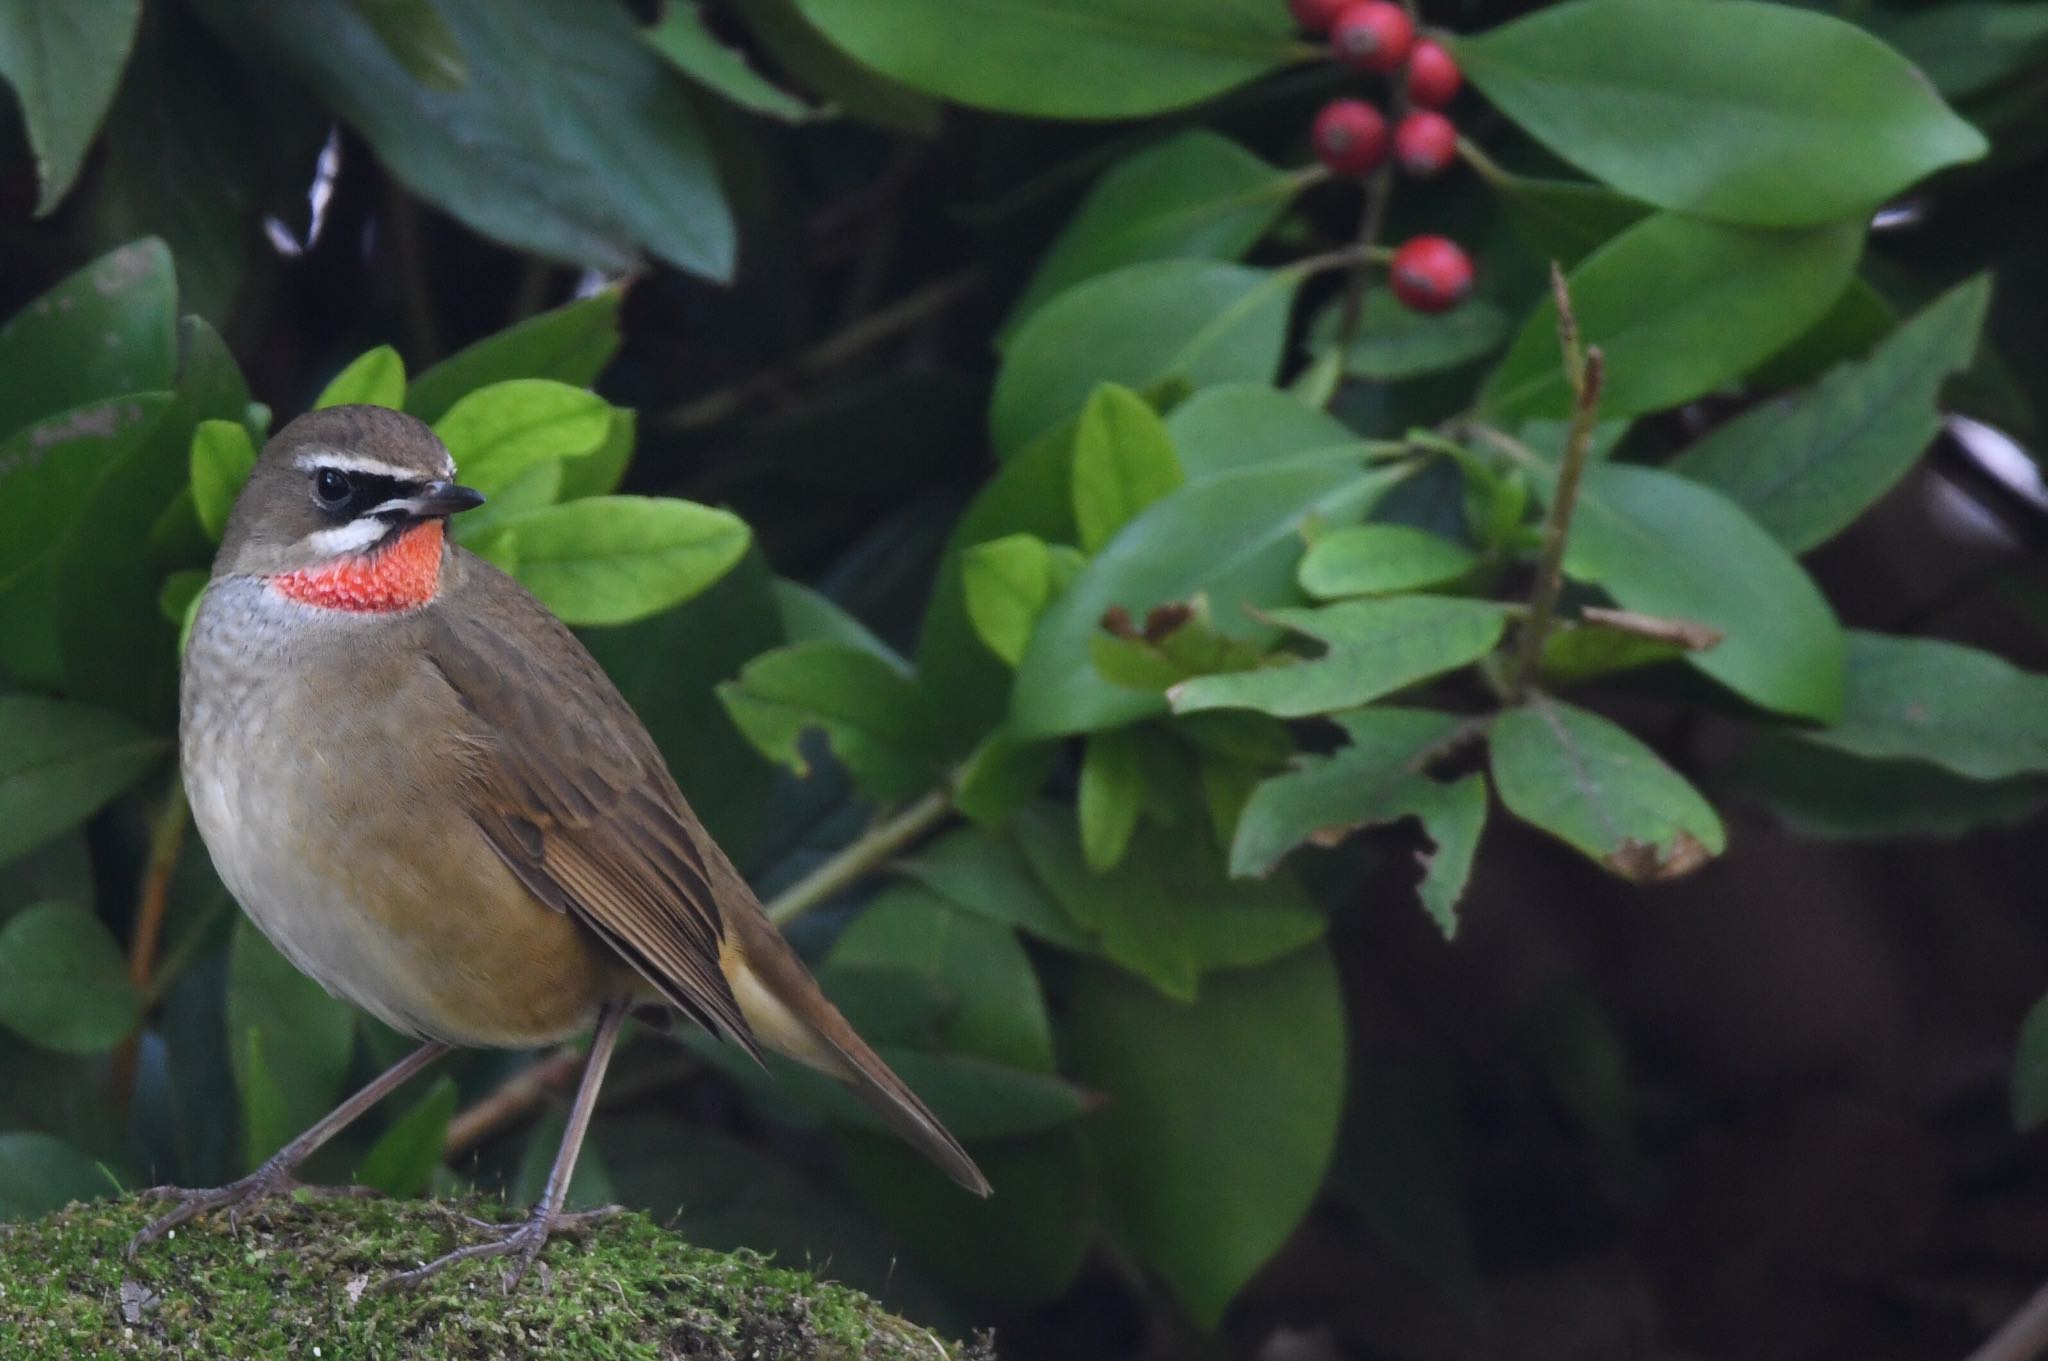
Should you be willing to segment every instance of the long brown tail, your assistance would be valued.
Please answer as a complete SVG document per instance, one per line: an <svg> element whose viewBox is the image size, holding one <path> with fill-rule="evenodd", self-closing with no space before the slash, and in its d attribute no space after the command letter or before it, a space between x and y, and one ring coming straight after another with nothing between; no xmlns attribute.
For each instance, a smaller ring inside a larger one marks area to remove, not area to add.
<svg viewBox="0 0 2048 1361"><path fill-rule="evenodd" d="M991 1187L970 1156L917 1095L867 1045L829 1000L765 914L727 913L727 932L720 962L738 1004L756 1038L764 1045L847 1083L855 1095L902 1138L965 1189L979 1196L989 1196Z"/></svg>

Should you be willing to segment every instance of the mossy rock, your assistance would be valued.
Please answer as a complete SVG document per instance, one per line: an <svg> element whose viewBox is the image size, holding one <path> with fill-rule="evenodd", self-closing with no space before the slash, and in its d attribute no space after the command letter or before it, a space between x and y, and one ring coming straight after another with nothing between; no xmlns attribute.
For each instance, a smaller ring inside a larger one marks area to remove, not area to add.
<svg viewBox="0 0 2048 1361"><path fill-rule="evenodd" d="M303 1198L269 1203L234 1228L211 1216L126 1260L123 1246L163 1205L135 1197L72 1207L37 1222L0 1225L0 1358L346 1358L351 1361L495 1361L532 1356L558 1361L669 1361L673 1358L983 1359L994 1356L985 1342L963 1348L886 1312L865 1295L746 1253L716 1253L689 1245L640 1214L622 1214L552 1243L528 1280L509 1296L501 1289L501 1265L487 1260L455 1265L411 1293L382 1292L378 1282L476 1238L463 1214L502 1219L504 1208L427 1202Z"/></svg>

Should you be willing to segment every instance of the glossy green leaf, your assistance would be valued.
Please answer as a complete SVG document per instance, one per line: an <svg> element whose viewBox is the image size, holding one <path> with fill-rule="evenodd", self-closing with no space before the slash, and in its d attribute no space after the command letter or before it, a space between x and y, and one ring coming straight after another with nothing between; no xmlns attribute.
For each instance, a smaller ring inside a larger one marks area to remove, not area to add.
<svg viewBox="0 0 2048 1361"><path fill-rule="evenodd" d="M1939 430L1943 416L1938 402L1945 379L1971 365L1990 300L1990 278L1981 276L1946 293L1885 341L1865 362L1835 368L1816 388L1790 403L1757 407L1727 423L1688 450L1670 468L1725 493L1790 550L1803 553L1835 536L1896 483L1915 462Z"/></svg>
<svg viewBox="0 0 2048 1361"><path fill-rule="evenodd" d="M1128 265L1162 259L1237 260L1271 227L1302 187L1301 176L1275 168L1230 140L1198 127L1122 159L1101 175L1039 262L1011 310L1003 332L1007 334L1045 302L1074 285Z"/></svg>
<svg viewBox="0 0 2048 1361"><path fill-rule="evenodd" d="M1074 441L1073 490L1076 523L1084 552L1094 553L1138 513L1176 488L1184 478L1163 423L1150 405L1130 390L1112 383L1099 387L1081 410Z"/></svg>
<svg viewBox="0 0 2048 1361"><path fill-rule="evenodd" d="M1498 109L1557 154L1622 192L1663 207L1758 226L1811 225L1862 214L1936 170L1984 155L1983 137L1952 113L1905 58L1861 29L1817 11L1750 0L1680 0L1646 9L1627 0L1570 0L1482 34L1455 39L1452 46L1467 77Z"/></svg>
<svg viewBox="0 0 2048 1361"><path fill-rule="evenodd" d="M1859 275L1853 278L1828 311L1807 330L1745 377L1744 386L1756 392L1771 392L1810 385L1838 364L1863 360L1900 325L1898 310Z"/></svg>
<svg viewBox="0 0 2048 1361"><path fill-rule="evenodd" d="M0 695L0 864L6 863L85 818L132 783L161 756L167 743L124 718L86 706L26 695Z"/></svg>
<svg viewBox="0 0 2048 1361"><path fill-rule="evenodd" d="M1302 590L1319 599L1409 591L1457 580L1477 567L1480 558L1463 544L1404 525L1376 524L1338 528L1313 540L1296 571Z"/></svg>
<svg viewBox="0 0 2048 1361"><path fill-rule="evenodd" d="M1298 272L1258 270L1229 263L1168 259L1132 265L1076 285L1045 303L1021 325L1007 344L992 400L991 429L999 457L1013 457L1030 441L1075 415L1098 385L1110 381L1143 391L1176 378L1196 387L1235 380L1269 380L1278 367Z"/></svg>
<svg viewBox="0 0 2048 1361"><path fill-rule="evenodd" d="M1087 1128L1099 1157L1113 1224L1143 1261L1162 1276L1200 1326L1213 1328L1241 1286L1290 1236L1320 1191L1336 1137L1347 1072L1345 1021L1336 969L1327 949L1315 945L1260 968L1217 974L1191 1006L1173 1001L1109 969L1084 969L1075 980L1067 1024L1076 1073L1110 1098Z"/></svg>
<svg viewBox="0 0 2048 1361"><path fill-rule="evenodd" d="M442 1162L448 1127L457 1107L458 1091L452 1078L439 1077L429 1091L389 1126L363 1157L354 1177L358 1184L373 1187L395 1197L415 1197L427 1192L433 1175Z"/></svg>
<svg viewBox="0 0 2048 1361"><path fill-rule="evenodd" d="M73 1201L88 1201L120 1190L118 1182L91 1157L55 1136L34 1132L0 1133L0 1222L30 1220L59 1210Z"/></svg>
<svg viewBox="0 0 2048 1361"><path fill-rule="evenodd" d="M777 649L754 659L736 678L718 686L718 695L735 724L764 755L805 777L811 771L799 740L806 731L819 731L867 797L886 801L928 790L939 777L935 734L928 702L912 681L870 651L841 644L814 642Z"/></svg>
<svg viewBox="0 0 2048 1361"><path fill-rule="evenodd" d="M798 0L752 0L730 12L792 79L830 109L891 130L927 137L939 131L942 107L929 97L848 56L800 11Z"/></svg>
<svg viewBox="0 0 2048 1361"><path fill-rule="evenodd" d="M1084 857L1090 868L1099 873L1111 869L1122 859L1137 824L1144 797L1144 771L1137 737L1132 729L1114 729L1090 734L1085 741L1077 794L1077 807Z"/></svg>
<svg viewBox="0 0 2048 1361"><path fill-rule="evenodd" d="M435 9L433 0L348 0L369 23L381 42L415 79L428 86L443 89L460 89L468 79L467 63L457 39Z"/></svg>
<svg viewBox="0 0 2048 1361"><path fill-rule="evenodd" d="M1366 449L1355 433L1330 414L1264 382L1230 382L1200 389L1166 415L1167 432L1189 481L1282 460Z"/></svg>
<svg viewBox="0 0 2048 1361"><path fill-rule="evenodd" d="M1555 261L1568 270L1608 241L1655 211L1650 205L1595 184L1510 175L1489 181L1498 193L1510 225L1541 261Z"/></svg>
<svg viewBox="0 0 2048 1361"><path fill-rule="evenodd" d="M2048 997L2031 1007L2024 1019L2019 1033L2011 1079L2012 1120L2015 1128L2022 1132L2032 1131L2048 1121Z"/></svg>
<svg viewBox="0 0 2048 1361"><path fill-rule="evenodd" d="M1264 640L1252 641L1229 636L1215 626L1205 598L1199 595L1184 605L1168 605L1147 613L1143 620L1115 620L1117 631L1110 631L1109 620L1089 639L1089 658L1097 673L1114 686L1162 693L1192 677L1243 670L1261 664L1265 657Z"/></svg>
<svg viewBox="0 0 2048 1361"><path fill-rule="evenodd" d="M1863 240L1860 222L1793 230L1748 229L1662 212L1624 231L1572 269L1567 280L1584 342L1602 348L1607 366L1599 413L1606 419L1656 411L1699 396L1749 371L1823 317L1850 280ZM1482 392L1482 405L1498 422L1568 415L1572 398L1563 369L1554 302L1546 298L1529 317Z"/></svg>
<svg viewBox="0 0 2048 1361"><path fill-rule="evenodd" d="M100 0L92 4L73 0L13 0L0 6L0 74L13 89L35 160L39 188L36 215L49 214L67 194L113 100L127 58L134 45L141 15L141 0Z"/></svg>
<svg viewBox="0 0 2048 1361"><path fill-rule="evenodd" d="M1351 378L1372 381L1396 381L1449 369L1475 361L1498 349L1508 336L1508 319L1498 306L1482 298L1470 299L1450 312L1434 315L1415 312L1402 305L1388 288L1374 287L1364 296L1357 334L1343 356L1343 372ZM1319 354L1335 347L1342 311L1341 300L1320 310L1311 326L1309 346Z"/></svg>
<svg viewBox="0 0 2048 1361"><path fill-rule="evenodd" d="M1282 717L1299 717L1357 707L1418 682L1479 660L1497 647L1506 625L1506 612L1494 602L1416 595L1344 602L1312 610L1292 609L1271 611L1272 619L1325 645L1325 653L1314 659L1235 673L1193 678L1167 692L1177 714L1220 708L1250 708Z"/></svg>
<svg viewBox="0 0 2048 1361"><path fill-rule="evenodd" d="M506 488L537 463L593 453L611 432L612 408L603 399L586 390L548 379L510 379L475 390L459 400L433 427L454 458L461 481L489 497Z"/></svg>
<svg viewBox="0 0 2048 1361"><path fill-rule="evenodd" d="M1051 944L1078 951L1088 949L1088 939L1040 883L1016 846L976 829L962 829L929 844L913 856L897 862L895 869L964 910L1015 928Z"/></svg>
<svg viewBox="0 0 2048 1361"><path fill-rule="evenodd" d="M1699 793L1639 740L1605 718L1553 699L1537 697L1498 716L1490 730L1491 764L1498 795L1509 812L1555 836L1622 877L1641 882L1679 877L1725 849L1725 834L1719 817Z"/></svg>
<svg viewBox="0 0 2048 1361"><path fill-rule="evenodd" d="M1937 639L1850 631L1847 636L1847 685L1842 715L1833 725L1803 732L1805 740L1871 759L1897 758L1923 761L1975 780L1998 780L2017 775L2048 773L2048 675L2025 671L1994 654Z"/></svg>
<svg viewBox="0 0 2048 1361"><path fill-rule="evenodd" d="M439 421L461 398L478 389L516 378L550 379L574 387L588 387L596 381L620 346L619 313L623 298L622 289L608 288L532 317L474 343L416 376L408 387L404 410L431 424Z"/></svg>
<svg viewBox="0 0 2048 1361"><path fill-rule="evenodd" d="M1845 842L1914 839L1954 839L1983 829L2020 825L2048 809L2048 777L2021 777L1991 782L1968 779L1922 761L1867 760L1780 732L1759 733L1734 763L1720 774L1719 785L1764 807L1783 827L1808 840Z"/></svg>
<svg viewBox="0 0 2048 1361"><path fill-rule="evenodd" d="M231 952L226 1011L228 1046L237 1089L242 1100L244 1164L253 1167L326 1113L341 1096L355 1033L354 1011L292 965L245 919L236 924Z"/></svg>
<svg viewBox="0 0 2048 1361"><path fill-rule="evenodd" d="M842 644L874 654L907 678L912 672L909 663L891 646L828 595L787 578L775 578L771 587L777 619L789 643L824 642Z"/></svg>
<svg viewBox="0 0 2048 1361"><path fill-rule="evenodd" d="M1032 534L1014 534L969 548L961 557L961 577L967 614L982 641L1005 662L1014 667L1021 657L1040 614L1073 569L1063 565L1057 549Z"/></svg>
<svg viewBox="0 0 2048 1361"><path fill-rule="evenodd" d="M246 428L240 421L211 419L200 422L193 434L190 450L190 483L194 508L208 537L218 542L232 507L256 462L258 452Z"/></svg>
<svg viewBox="0 0 2048 1361"><path fill-rule="evenodd" d="M747 526L731 513L676 499L623 496L592 497L538 510L511 520L474 544L475 550L512 574L565 622L575 625L623 624L665 610L700 593L724 575L745 553L751 538Z"/></svg>
<svg viewBox="0 0 2048 1361"><path fill-rule="evenodd" d="M800 122L814 115L814 109L753 70L742 53L724 44L712 33L696 0L675 0L665 6L657 22L643 34L650 46L683 74L735 104L754 113L789 122Z"/></svg>
<svg viewBox="0 0 2048 1361"><path fill-rule="evenodd" d="M1405 474L1401 468L1365 471L1337 462L1255 468L1190 483L1148 508L1118 534L1044 613L1018 668L1012 699L1012 723L1018 737L1035 738L1098 730L1164 711L1159 695L1118 686L1103 678L1090 663L1090 645L1107 610L1119 605L1138 620L1152 607L1205 593L1216 625L1237 637L1258 640L1276 636L1273 626L1251 618L1246 606L1265 609L1299 600L1293 579L1302 525L1312 518L1340 524L1356 520Z"/></svg>
<svg viewBox="0 0 2048 1361"><path fill-rule="evenodd" d="M1010 735L1006 724L998 726L956 769L953 790L953 805L964 818L990 829L1001 829L1015 812L1036 797L1054 771L1060 755L1059 744L1051 741L1021 742Z"/></svg>
<svg viewBox="0 0 2048 1361"><path fill-rule="evenodd" d="M803 14L854 59L918 90L966 104L1021 116L1125 119L1190 105L1257 77L1300 54L1287 13L1225 0L895 0L885 7L862 0L796 0Z"/></svg>
<svg viewBox="0 0 2048 1361"><path fill-rule="evenodd" d="M1864 16L1879 35L1911 61L1943 97L1954 99L1976 94L2037 64L2048 47L2048 3L1989 3L1979 0L1959 1L1905 11L1874 10Z"/></svg>
<svg viewBox="0 0 2048 1361"><path fill-rule="evenodd" d="M404 361L396 349L388 344L367 351L352 361L323 389L311 406L316 410L341 405L364 404L396 409L403 409L406 390L406 375Z"/></svg>
<svg viewBox="0 0 2048 1361"><path fill-rule="evenodd" d="M1844 639L1831 608L1811 579L1775 540L1722 494L1666 471L1601 463L1587 469L1567 546L1565 571L1572 578L1601 585L1624 609L1703 624L1724 634L1715 647L1688 655L1687 662L1754 702L1779 712L1832 721L1842 709Z"/></svg>
<svg viewBox="0 0 2048 1361"><path fill-rule="evenodd" d="M129 981L126 958L107 928L89 910L69 903L49 902L25 909L0 927L0 1024L38 1045L67 1053L97 1053L113 1047L131 1032L140 1016L140 1001Z"/></svg>
<svg viewBox="0 0 2048 1361"><path fill-rule="evenodd" d="M14 584L51 557L81 520L103 482L143 446L171 401L164 393L142 393L81 407L26 427L0 444L0 589Z"/></svg>
<svg viewBox="0 0 2048 1361"><path fill-rule="evenodd" d="M30 422L140 391L170 389L177 366L175 323L176 286L170 255L163 242L150 237L122 247L89 264L16 312L0 329L0 371L9 377L0 387L0 437L11 436ZM0 504L7 502L5 457L0 455Z"/></svg>

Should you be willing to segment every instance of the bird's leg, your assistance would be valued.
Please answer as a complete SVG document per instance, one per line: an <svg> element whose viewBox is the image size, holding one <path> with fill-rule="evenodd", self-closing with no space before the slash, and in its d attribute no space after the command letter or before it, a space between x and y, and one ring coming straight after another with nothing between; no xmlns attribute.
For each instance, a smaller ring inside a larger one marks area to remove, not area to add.
<svg viewBox="0 0 2048 1361"><path fill-rule="evenodd" d="M224 1208L230 1210L231 1222L238 1219L242 1208L253 1202L289 1192L298 1186L294 1176L299 1164L381 1100L452 1048L447 1044L432 1040L383 1073L285 1146L251 1174L225 1186L201 1191L162 1186L149 1193L179 1199L173 1211L155 1220L132 1239L125 1250L131 1258L137 1250L200 1215Z"/></svg>
<svg viewBox="0 0 2048 1361"><path fill-rule="evenodd" d="M577 1159L588 1129L608 1064L629 1005L622 1000L607 1003L601 1013L560 1146L541 1197L525 1220L517 1225L482 1225L495 1236L488 1241L460 1248L414 1270L399 1274L384 1282L384 1289L412 1289L448 1266L472 1259L505 1256L514 1258L502 1281L507 1294L518 1286L554 1234L577 1229L621 1211L617 1206L568 1215L562 1212Z"/></svg>

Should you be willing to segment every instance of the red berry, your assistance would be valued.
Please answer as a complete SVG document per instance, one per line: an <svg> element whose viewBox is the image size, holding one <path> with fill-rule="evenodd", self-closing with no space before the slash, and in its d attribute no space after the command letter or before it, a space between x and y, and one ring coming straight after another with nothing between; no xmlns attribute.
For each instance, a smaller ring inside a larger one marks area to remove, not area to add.
<svg viewBox="0 0 2048 1361"><path fill-rule="evenodd" d="M1289 8L1298 25L1303 29L1313 33L1327 32L1343 9L1353 0L1288 0Z"/></svg>
<svg viewBox="0 0 2048 1361"><path fill-rule="evenodd" d="M1317 157L1333 173L1345 176L1361 176L1377 168L1385 160L1389 140L1386 119L1376 107L1362 100L1345 98L1331 101L1318 114L1313 125L1312 140Z"/></svg>
<svg viewBox="0 0 2048 1361"><path fill-rule="evenodd" d="M1451 53L1439 43L1424 38L1414 45L1409 57L1406 84L1407 95L1412 104L1424 108L1442 108L1451 102L1462 86L1462 72Z"/></svg>
<svg viewBox="0 0 2048 1361"><path fill-rule="evenodd" d="M1390 284L1396 298L1409 309L1426 313L1441 313L1456 307L1469 293L1473 279L1473 266L1465 252L1452 241L1440 236L1421 236L1410 239L1395 252L1390 268Z"/></svg>
<svg viewBox="0 0 2048 1361"><path fill-rule="evenodd" d="M1383 73L1397 70L1408 57L1414 38L1413 22L1405 10L1391 0L1362 0L1344 7L1330 29L1333 49L1338 59L1359 70Z"/></svg>
<svg viewBox="0 0 2048 1361"><path fill-rule="evenodd" d="M1403 116L1394 133L1395 152L1403 168L1410 174L1419 178L1434 176L1448 167L1457 156L1457 133L1451 121L1440 113L1430 110L1418 110Z"/></svg>

